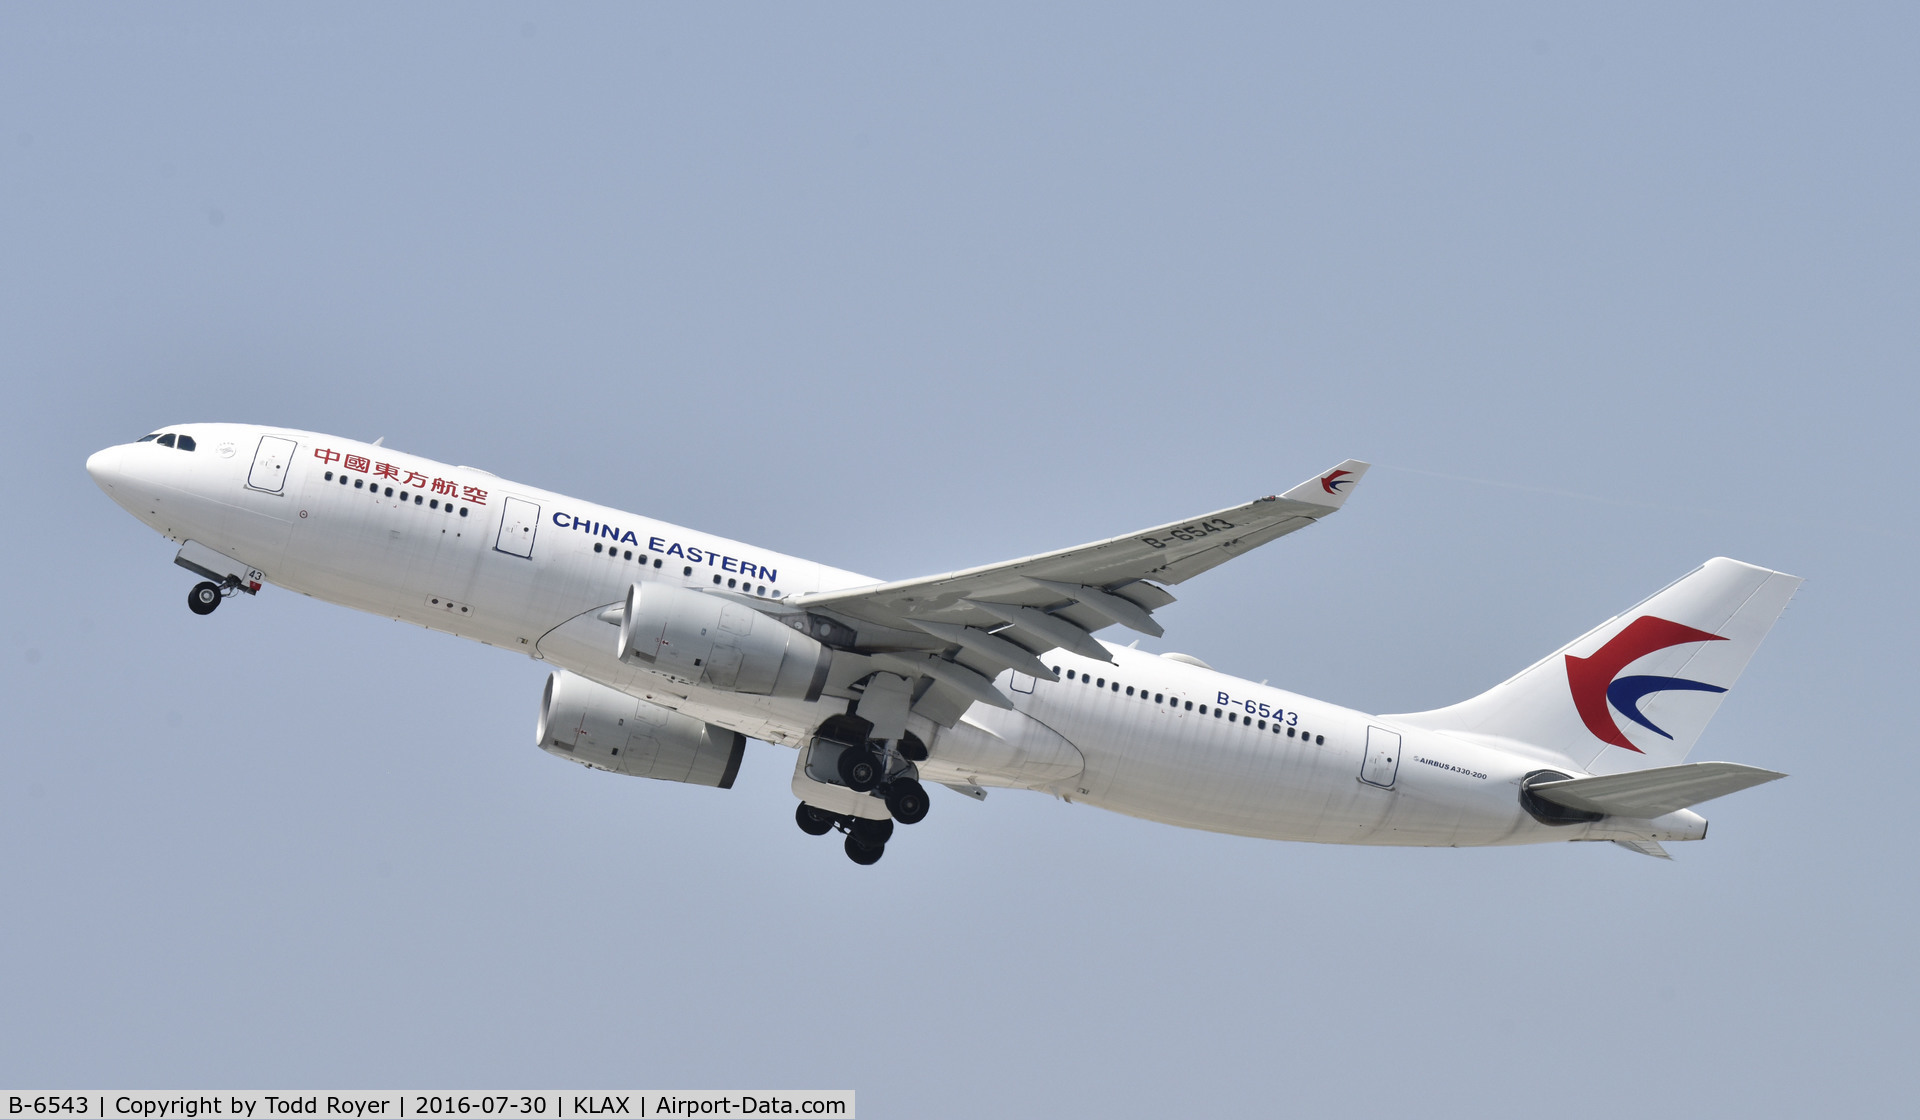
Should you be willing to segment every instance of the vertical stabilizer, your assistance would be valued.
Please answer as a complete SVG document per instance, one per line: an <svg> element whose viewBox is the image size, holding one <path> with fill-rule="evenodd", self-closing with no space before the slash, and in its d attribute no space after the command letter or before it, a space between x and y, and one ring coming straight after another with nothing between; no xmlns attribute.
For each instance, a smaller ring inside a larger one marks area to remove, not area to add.
<svg viewBox="0 0 1920 1120"><path fill-rule="evenodd" d="M1802 581L1797 577L1724 558L1714 558L1676 582L1485 693L1447 708L1390 717L1413 725L1467 734L1480 739L1518 741L1555 751L1590 773L1613 773L1681 763Z"/></svg>

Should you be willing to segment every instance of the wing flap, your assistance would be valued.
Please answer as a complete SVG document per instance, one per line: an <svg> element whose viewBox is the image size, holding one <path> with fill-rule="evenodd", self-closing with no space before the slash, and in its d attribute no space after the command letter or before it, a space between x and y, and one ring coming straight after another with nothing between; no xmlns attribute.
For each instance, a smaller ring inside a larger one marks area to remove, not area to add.
<svg viewBox="0 0 1920 1120"><path fill-rule="evenodd" d="M1627 850L1655 858L1672 861L1672 857L1659 842L1649 840L1627 840L1615 839L1613 843Z"/></svg>
<svg viewBox="0 0 1920 1120"><path fill-rule="evenodd" d="M1650 819L1787 776L1783 773L1727 762L1703 762L1531 785L1528 791L1553 803L1576 809L1629 818Z"/></svg>

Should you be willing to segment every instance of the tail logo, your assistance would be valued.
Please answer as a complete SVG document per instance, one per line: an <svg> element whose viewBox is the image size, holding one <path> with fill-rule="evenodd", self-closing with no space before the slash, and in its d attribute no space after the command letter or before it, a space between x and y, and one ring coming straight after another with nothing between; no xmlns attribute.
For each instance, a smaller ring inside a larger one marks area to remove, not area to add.
<svg viewBox="0 0 1920 1120"><path fill-rule="evenodd" d="M1638 710L1642 700L1653 693L1676 690L1722 693L1727 689L1698 681L1662 676L1618 676L1629 664L1651 653L1677 645L1726 639L1685 625L1648 615L1636 619L1587 657L1565 656L1569 685L1575 707L1589 731L1604 742L1644 754L1627 739L1609 710L1609 705L1635 723L1667 739L1673 738Z"/></svg>
<svg viewBox="0 0 1920 1120"><path fill-rule="evenodd" d="M1354 479L1341 477L1353 473L1347 470L1340 469L1332 471L1318 480L1327 494L1338 496L1341 492L1338 488L1354 484Z"/></svg>

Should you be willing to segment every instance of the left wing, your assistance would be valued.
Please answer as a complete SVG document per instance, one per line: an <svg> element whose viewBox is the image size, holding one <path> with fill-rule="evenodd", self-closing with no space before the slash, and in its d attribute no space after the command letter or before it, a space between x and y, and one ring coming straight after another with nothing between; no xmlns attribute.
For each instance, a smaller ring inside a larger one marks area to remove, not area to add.
<svg viewBox="0 0 1920 1120"><path fill-rule="evenodd" d="M1158 584L1176 584L1337 511L1369 465L1350 459L1284 493L1201 516L1071 548L953 573L794 597L786 605L849 628L836 644L873 656L888 671L930 680L947 702L914 706L938 722L949 722L975 700L1010 708L991 681L1007 668L1048 680L1056 679L1037 655L1061 647L1104 662L1112 658L1090 633L1116 623L1156 637L1163 633L1151 613L1175 599Z"/></svg>

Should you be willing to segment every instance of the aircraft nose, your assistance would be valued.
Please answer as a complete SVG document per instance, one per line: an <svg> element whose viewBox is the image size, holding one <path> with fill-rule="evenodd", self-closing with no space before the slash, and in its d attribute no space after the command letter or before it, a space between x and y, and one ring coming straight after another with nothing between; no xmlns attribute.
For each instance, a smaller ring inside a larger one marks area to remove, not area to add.
<svg viewBox="0 0 1920 1120"><path fill-rule="evenodd" d="M110 493L125 477L124 464L125 446L114 446L95 452L86 460L86 471L101 489Z"/></svg>

